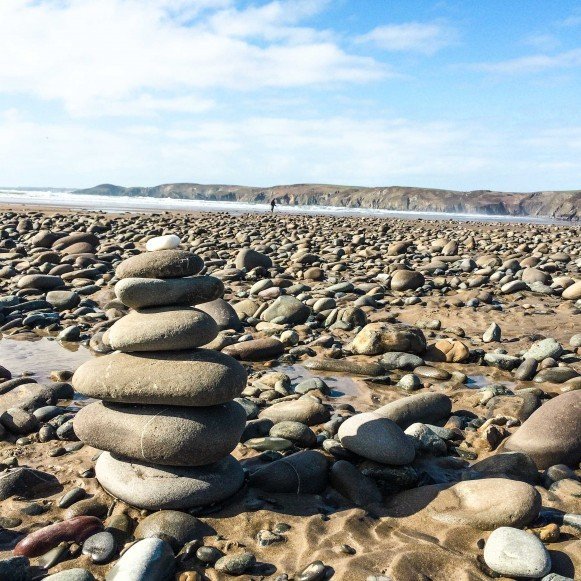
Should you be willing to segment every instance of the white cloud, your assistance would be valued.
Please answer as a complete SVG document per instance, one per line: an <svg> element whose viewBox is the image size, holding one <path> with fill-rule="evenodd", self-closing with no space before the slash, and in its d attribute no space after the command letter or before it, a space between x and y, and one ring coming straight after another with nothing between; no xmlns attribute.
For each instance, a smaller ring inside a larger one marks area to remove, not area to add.
<svg viewBox="0 0 581 581"><path fill-rule="evenodd" d="M474 69L488 73L503 74L518 74L537 73L554 70L573 68L581 66L581 49L575 49L552 55L540 54L516 58L503 61L487 63L478 63L470 66Z"/></svg>
<svg viewBox="0 0 581 581"><path fill-rule="evenodd" d="M358 42L370 42L387 51L414 52L430 55L434 54L441 49L457 41L457 34L455 30L445 24L438 22L425 23L417 22L378 26L366 34L357 38Z"/></svg>
<svg viewBox="0 0 581 581"><path fill-rule="evenodd" d="M411 185L463 189L535 190L573 187L581 170L578 152L581 128L553 129L524 140L522 128L494 132L480 125L463 122L418 122L406 119L370 119L341 116L313 119L277 117L254 117L233 121L199 121L185 126L181 123L168 129L152 124L138 124L121 128L113 132L72 122L66 124L34 123L13 111L0 116L0 174L4 185L57 185L82 187L107 182L129 185L153 185L166 182L234 183L252 185L300 182L319 182L361 185Z"/></svg>
<svg viewBox="0 0 581 581"><path fill-rule="evenodd" d="M61 2L33 2L29 0L1 0L0 5L0 92L31 95L64 103L70 112L98 111L104 101L120 102L119 108L134 100L142 104L150 98L149 105L168 105L156 92L172 92L172 97L203 101L208 99L207 92L217 89L256 90L269 87L286 88L342 82L364 82L384 77L389 71L373 59L349 54L331 39L319 35L313 30L294 25L317 9L322 2L300 0L268 3L262 7L236 11L222 0L80 0ZM235 19L242 23L236 30ZM102 110L115 109L116 104ZM262 38L268 42L254 42Z"/></svg>

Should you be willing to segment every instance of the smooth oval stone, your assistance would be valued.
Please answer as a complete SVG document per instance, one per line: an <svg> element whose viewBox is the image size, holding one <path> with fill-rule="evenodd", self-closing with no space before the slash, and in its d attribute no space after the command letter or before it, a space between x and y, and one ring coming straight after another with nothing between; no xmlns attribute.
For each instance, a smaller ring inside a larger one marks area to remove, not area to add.
<svg viewBox="0 0 581 581"><path fill-rule="evenodd" d="M244 361L260 361L275 358L284 353L284 344L279 340L273 337L267 337L240 342L226 346L222 352L236 359Z"/></svg>
<svg viewBox="0 0 581 581"><path fill-rule="evenodd" d="M251 270L257 267L272 268L272 261L269 256L249 248L243 248L238 253L235 260L235 264L236 268L242 270L242 269Z"/></svg>
<svg viewBox="0 0 581 581"><path fill-rule="evenodd" d="M526 483L503 478L486 478L484 479L459 482L452 485L448 483L424 486L399 493L389 499L387 507L388 515L396 517L409 516L421 511L434 520L456 526L468 526L482 530L492 530L500 526L512 526L519 527L527 525L536 519L541 508L541 497L534 487Z"/></svg>
<svg viewBox="0 0 581 581"><path fill-rule="evenodd" d="M420 365L414 369L414 373L422 377L446 381L452 377L451 373L443 369L438 368L424 365Z"/></svg>
<svg viewBox="0 0 581 581"><path fill-rule="evenodd" d="M230 575L238 576L242 574L255 564L256 560L255 556L249 552L243 552L243 553L232 555L226 555L220 558L215 564L215 569L218 571L222 571Z"/></svg>
<svg viewBox="0 0 581 581"><path fill-rule="evenodd" d="M196 517L184 512L172 510L163 510L153 513L142 520L134 531L134 535L136 539L140 539L163 536L164 540L168 541L177 552L188 542L197 539L203 541L204 528L202 523Z"/></svg>
<svg viewBox="0 0 581 581"><path fill-rule="evenodd" d="M315 433L306 425L302 423L294 421L286 421L278 423L271 428L269 434L272 437L285 438L283 439L289 440L296 445L302 447L312 447L316 446L317 439Z"/></svg>
<svg viewBox="0 0 581 581"><path fill-rule="evenodd" d="M242 486L244 476L243 467L230 455L216 463L200 467L163 467L149 464L126 461L113 457L109 452L104 452L98 458L95 469L98 481L111 495L133 506L149 510L172 509L186 509L213 504L224 500L232 495Z"/></svg>
<svg viewBox="0 0 581 581"><path fill-rule="evenodd" d="M240 326L240 320L235 310L228 302L221 298L217 298L207 303L199 304L197 308L212 317L216 323L220 331L227 329L239 330Z"/></svg>
<svg viewBox="0 0 581 581"><path fill-rule="evenodd" d="M185 277L194 275L201 271L204 265L202 259L197 255L187 251L179 250L163 250L139 254L131 257L121 262L117 267L115 273L118 279L131 278L158 278L162 279L169 278Z"/></svg>
<svg viewBox="0 0 581 581"><path fill-rule="evenodd" d="M263 410L258 417L269 419L275 424L280 422L287 421L299 422L308 426L316 425L326 422L330 416L329 410L323 405L314 399L307 396L301 399L277 403Z"/></svg>
<svg viewBox="0 0 581 581"><path fill-rule="evenodd" d="M344 447L361 456L384 464L397 465L403 465L411 463L414 459L415 453L414 445L395 422L372 412L366 412L351 417L341 424L338 431L339 440Z"/></svg>
<svg viewBox="0 0 581 581"><path fill-rule="evenodd" d="M196 466L213 463L228 455L236 446L246 425L246 414L244 408L235 402L201 408L176 406L136 405L96 402L81 409L77 414L74 421L75 432L80 439L97 449L108 451L122 456L156 464L180 466Z"/></svg>
<svg viewBox="0 0 581 581"><path fill-rule="evenodd" d="M539 362L549 357L557 359L563 351L562 345L553 338L546 338L533 344L523 356L525 359L529 358L534 359Z"/></svg>
<svg viewBox="0 0 581 581"><path fill-rule="evenodd" d="M103 526L101 522L98 518L91 516L79 516L74 518L68 519L39 529L31 533L18 543L14 549L14 554L30 557L36 557L44 554L64 541L73 541L80 543L90 536L102 530Z"/></svg>
<svg viewBox="0 0 581 581"><path fill-rule="evenodd" d="M112 559L116 552L117 548L115 539L111 532L103 531L91 536L84 542L83 546L82 553L90 557L92 562L100 564L109 562Z"/></svg>
<svg viewBox="0 0 581 581"><path fill-rule="evenodd" d="M404 397L389 403L375 410L374 413L387 418L394 422L404 430L414 423L435 423L441 420L449 417L452 407L452 402L450 398L444 394L438 393L423 393Z"/></svg>
<svg viewBox="0 0 581 581"><path fill-rule="evenodd" d="M564 464L572 466L577 466L581 460L581 391L573 391L558 396L548 401L534 412L530 416L504 443L503 450L524 452L532 458L538 469L545 469L556 464Z"/></svg>
<svg viewBox="0 0 581 581"><path fill-rule="evenodd" d="M532 533L509 527L501 527L491 533L484 548L484 561L494 571L504 576L513 577L540 578L549 573L552 565L549 553L541 541Z"/></svg>
<svg viewBox="0 0 581 581"><path fill-rule="evenodd" d="M168 581L174 577L175 563L173 551L168 543L158 538L148 538L137 542L127 550L106 576L106 581Z"/></svg>
<svg viewBox="0 0 581 581"><path fill-rule="evenodd" d="M169 250L177 248L181 244L181 239L177 235L173 234L171 235L166 235L154 237L147 241L145 246L147 251Z"/></svg>
<svg viewBox="0 0 581 581"><path fill-rule="evenodd" d="M59 276L36 274L32 274L28 275L25 275L20 278L17 284L18 288L32 288L40 290L51 290L55 288L62 287L65 285L63 279Z"/></svg>
<svg viewBox="0 0 581 581"><path fill-rule="evenodd" d="M279 297L262 313L261 318L265 321L269 322L274 321L279 321L284 324L301 324L305 322L310 315L310 311L309 307L296 298L290 295L284 295Z"/></svg>
<svg viewBox="0 0 581 581"><path fill-rule="evenodd" d="M58 508L67 508L76 502L80 500L85 497L86 493L85 489L80 487L75 487L69 491L60 498L58 502Z"/></svg>
<svg viewBox="0 0 581 581"><path fill-rule="evenodd" d="M127 403L159 404L193 406L210 406L225 403L240 395L246 384L246 372L243 366L232 358L219 352L203 349L197 349L192 351L154 352L129 354L118 352L91 359L80 366L74 374L72 382L75 390L84 395L98 399Z"/></svg>
<svg viewBox="0 0 581 581"><path fill-rule="evenodd" d="M164 279L146 278L124 278L115 285L115 293L118 299L126 305L133 308L139 308L169 305L195 305L213 301L221 296L225 290L222 280L212 276L197 276L190 278L168 278Z"/></svg>
<svg viewBox="0 0 581 581"><path fill-rule="evenodd" d="M196 309L188 307L175 307L171 306L143 309L131 312L114 323L108 332L108 341L112 349L127 352L142 352L189 349L203 346L213 340L219 334L217 325L210 315Z"/></svg>
<svg viewBox="0 0 581 581"><path fill-rule="evenodd" d="M534 383L542 383L546 382L553 383L563 383L574 378L579 377L579 373L575 369L568 367L554 367L552 368L547 368L543 369L536 374L534 378Z"/></svg>

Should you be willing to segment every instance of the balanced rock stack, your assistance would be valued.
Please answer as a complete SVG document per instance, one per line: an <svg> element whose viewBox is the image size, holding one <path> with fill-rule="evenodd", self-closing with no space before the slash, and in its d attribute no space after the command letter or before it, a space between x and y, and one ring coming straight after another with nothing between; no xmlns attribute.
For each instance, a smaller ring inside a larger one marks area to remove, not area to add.
<svg viewBox="0 0 581 581"><path fill-rule="evenodd" d="M242 486L244 475L241 466L230 454L238 443L246 422L245 410L231 399L239 396L246 385L246 370L234 359L222 353L201 347L212 341L219 331L211 316L190 306L215 300L223 294L223 282L211 276L194 276L204 268L203 260L193 253L178 249L179 237L160 236L147 242L147 252L130 257L118 265L115 292L120 301L134 310L114 323L104 338L116 352L87 361L74 374L73 385L82 395L103 400L86 406L78 413L74 422L75 432L83 442L103 451L96 464L96 476L103 488L115 497L137 507L148 509L187 509L216 503L235 493Z"/></svg>

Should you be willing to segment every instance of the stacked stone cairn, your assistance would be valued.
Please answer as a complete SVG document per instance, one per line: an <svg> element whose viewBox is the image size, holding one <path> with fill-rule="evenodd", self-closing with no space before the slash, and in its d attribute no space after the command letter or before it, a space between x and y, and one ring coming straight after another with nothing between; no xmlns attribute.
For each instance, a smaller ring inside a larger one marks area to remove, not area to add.
<svg viewBox="0 0 581 581"><path fill-rule="evenodd" d="M148 510L169 509L189 509L206 506L225 500L242 486L244 479L243 468L230 454L238 443L246 422L245 410L231 399L238 397L246 385L246 372L242 365L229 356L204 347L216 337L218 329L213 317L191 306L215 300L223 294L223 283L217 278L198 274L204 267L202 259L193 253L179 249L180 239L173 234L148 240L145 252L126 259L116 267L117 284L114 289L118 299L133 310L113 324L103 338L115 352L86 361L74 374L73 385L83 395L101 400L86 406L77 415L74 422L75 432L84 443L103 451L96 462L96 476L103 488L113 496L131 505Z"/></svg>

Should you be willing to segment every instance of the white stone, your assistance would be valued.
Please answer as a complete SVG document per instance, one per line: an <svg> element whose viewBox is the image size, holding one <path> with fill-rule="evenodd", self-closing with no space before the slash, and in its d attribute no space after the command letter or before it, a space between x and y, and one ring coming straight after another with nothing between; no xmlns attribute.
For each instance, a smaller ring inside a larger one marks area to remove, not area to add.
<svg viewBox="0 0 581 581"><path fill-rule="evenodd" d="M153 251L174 249L178 247L181 243L181 239L176 235L166 235L155 237L147 241L146 246L146 251Z"/></svg>
<svg viewBox="0 0 581 581"><path fill-rule="evenodd" d="M147 538L137 542L128 549L106 576L106 581L168 581L174 577L174 554L169 544L165 541L158 538Z"/></svg>
<svg viewBox="0 0 581 581"><path fill-rule="evenodd" d="M484 559L486 563L492 570L505 576L514 577L542 578L551 571L551 557L543 544L534 534L510 527L501 527L492 532L484 548Z"/></svg>

